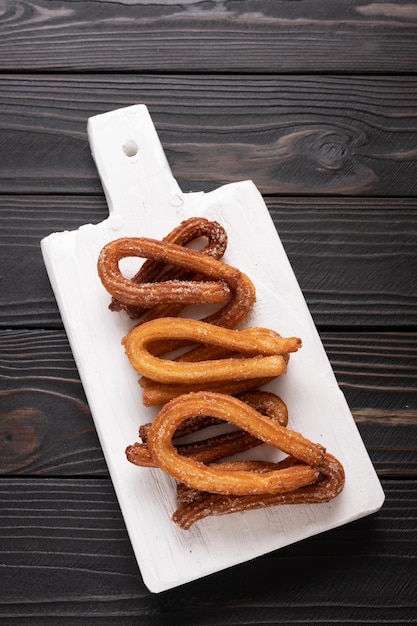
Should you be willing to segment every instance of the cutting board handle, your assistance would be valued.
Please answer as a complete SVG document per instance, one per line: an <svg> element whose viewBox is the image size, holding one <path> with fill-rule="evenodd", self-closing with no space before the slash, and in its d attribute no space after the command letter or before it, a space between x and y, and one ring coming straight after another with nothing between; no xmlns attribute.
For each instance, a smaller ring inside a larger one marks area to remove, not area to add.
<svg viewBox="0 0 417 626"><path fill-rule="evenodd" d="M116 214L126 218L137 216L152 217L155 207L166 208L180 205L183 201L183 195L172 173L147 107L142 103L92 117L88 119L87 131L91 149L106 197L110 215Z"/></svg>

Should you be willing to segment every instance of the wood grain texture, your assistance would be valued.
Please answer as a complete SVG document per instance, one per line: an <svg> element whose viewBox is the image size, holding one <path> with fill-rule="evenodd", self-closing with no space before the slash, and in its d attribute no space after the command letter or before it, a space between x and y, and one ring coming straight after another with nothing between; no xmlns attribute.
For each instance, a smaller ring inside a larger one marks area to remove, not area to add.
<svg viewBox="0 0 417 626"><path fill-rule="evenodd" d="M404 473L413 476L417 475L417 364L415 348L417 341L417 333L367 333L362 330L357 333L346 334L338 333L322 333L323 343L340 386L346 397L375 468L380 475L400 476Z"/></svg>
<svg viewBox="0 0 417 626"><path fill-rule="evenodd" d="M417 417L416 367L417 231L417 6L409 0L336 2L319 0L0 0L0 625L11 626L143 626L218 626L226 624L414 624L416 615ZM208 191L224 183L251 178L262 191L321 335L326 350L387 495L384 507L375 515L194 583L155 596L143 585L40 253L39 240L54 230L74 229L87 222L98 223L107 217L107 209L87 140L86 125L89 116L141 102L148 106L173 171L184 191Z"/></svg>
<svg viewBox="0 0 417 626"><path fill-rule="evenodd" d="M134 624L141 623L153 626L169 623L203 625L224 623L253 625L263 623L279 624L335 621L339 624L407 622L416 599L415 556L417 501L417 483L413 481L385 481L386 502L382 510L373 516L323 534L242 565L159 595L150 594L142 583L110 481L104 480L12 479L0 479L0 560L2 564L2 584L0 588L0 622L15 626L27 623L46 626L62 622L67 625L84 624Z"/></svg>
<svg viewBox="0 0 417 626"><path fill-rule="evenodd" d="M109 216L104 198L85 197L81 200L76 196L0 196L0 261L3 270L0 275L0 287L2 295L0 308L3 314L3 327L40 328L63 327L53 292L50 285L40 249L40 240L54 231L74 230L86 223L97 223Z"/></svg>
<svg viewBox="0 0 417 626"><path fill-rule="evenodd" d="M125 0L116 2L107 0L73 1L45 0L25 1L3 0L1 4L0 25L0 68L4 70L30 70L115 71L248 72L353 71L368 72L414 72L417 67L417 12L414 3L397 0L390 2L365 2L358 0L347 3L335 3L330 0L291 2L280 0L171 1Z"/></svg>
<svg viewBox="0 0 417 626"><path fill-rule="evenodd" d="M5 332L0 335L1 372L0 457L0 474L55 475L107 475L107 469L75 363L65 333L61 331L29 331Z"/></svg>
<svg viewBox="0 0 417 626"><path fill-rule="evenodd" d="M417 79L413 76L246 76L224 75L213 76L101 75L19 75L0 75L0 193L101 193L101 188L91 156L86 133L87 118L96 114L137 103L145 103L149 109L175 177L184 191L207 191L229 182L252 179L263 194L386 196L416 197L417 193Z"/></svg>
<svg viewBox="0 0 417 626"><path fill-rule="evenodd" d="M64 331L1 331L0 336L0 362L1 404L0 427L0 475L68 476L107 476L107 470L75 364ZM325 333L322 338L340 386L346 397L372 460L379 474L387 476L417 476L417 398L415 381L417 376L416 334L397 333L379 334L358 332L353 334Z"/></svg>
<svg viewBox="0 0 417 626"><path fill-rule="evenodd" d="M403 327L416 328L417 292L417 269L416 260L417 241L414 225L417 218L417 204L415 200L403 199L396 201L390 199L365 201L357 198L348 199L296 198L267 199L267 204L316 323L322 328L338 326L370 328L374 327L397 328Z"/></svg>
<svg viewBox="0 0 417 626"><path fill-rule="evenodd" d="M415 199L276 198L267 197L266 202L315 321L321 329L338 327L393 328L416 329L417 283L417 213ZM0 196L0 262L4 270L0 276L0 286L3 296L0 306L0 328L52 328L63 327L44 265L39 244L41 238L54 231L73 230L86 223L98 223L107 217L108 211L103 197L69 196Z"/></svg>

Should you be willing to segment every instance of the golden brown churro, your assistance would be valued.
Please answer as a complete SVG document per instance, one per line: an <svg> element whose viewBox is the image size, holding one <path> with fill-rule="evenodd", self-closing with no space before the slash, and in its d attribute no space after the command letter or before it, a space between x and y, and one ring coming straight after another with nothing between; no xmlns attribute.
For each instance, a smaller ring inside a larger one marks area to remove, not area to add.
<svg viewBox="0 0 417 626"><path fill-rule="evenodd" d="M98 272L103 285L112 296L126 305L147 308L162 304L173 304L224 303L229 299L231 294L228 284L235 286L240 276L240 271L200 252L176 245L145 238L122 238L107 244L101 251L98 262ZM200 280L162 280L158 282L138 283L124 277L119 267L119 262L126 257L144 257L171 264L200 274L205 278Z"/></svg>
<svg viewBox="0 0 417 626"><path fill-rule="evenodd" d="M285 372L286 366L284 355L297 351L301 344L300 338L284 338L268 329L247 329L243 330L227 329L200 321L180 318L164 318L151 321L133 328L124 339L126 353L134 369L139 373L154 381L171 384L205 384L213 382L235 381L277 376ZM185 339L192 342L208 344L225 349L230 353L240 354L244 356L197 361L161 359L151 353L152 345L164 339Z"/></svg>
<svg viewBox="0 0 417 626"><path fill-rule="evenodd" d="M207 244L200 249L201 253L217 259L222 258L227 246L227 234L224 228L217 222L200 217L193 217L182 222L166 236L161 241L184 246L203 237L208 239ZM133 277L131 281L138 284L172 280L188 280L196 277L185 269L173 267L163 262L148 258ZM142 316L147 310L143 307L129 305L113 297L110 304L109 308L114 311L126 310L132 319L136 319ZM179 312L184 306L176 304L172 305L157 305L150 316L156 317L166 315L172 315Z"/></svg>
<svg viewBox="0 0 417 626"><path fill-rule="evenodd" d="M319 445L311 442L298 433L288 430L240 400L231 396L209 392L197 392L178 397L164 406L155 418L149 430L147 444L152 459L158 467L181 482L194 488L215 493L233 494L237 495L288 491L302 485L306 485L316 481L319 475L318 468L324 456L324 449ZM235 425L272 446L290 454L306 464L260 474L252 472L246 472L222 470L221 463L214 468L192 459L181 456L175 449L172 442L177 427L185 420L195 416L209 414Z"/></svg>

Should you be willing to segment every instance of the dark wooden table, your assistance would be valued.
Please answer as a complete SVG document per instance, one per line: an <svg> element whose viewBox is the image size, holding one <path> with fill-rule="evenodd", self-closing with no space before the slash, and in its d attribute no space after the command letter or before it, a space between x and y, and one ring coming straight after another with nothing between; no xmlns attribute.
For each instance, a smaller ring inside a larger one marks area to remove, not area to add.
<svg viewBox="0 0 417 626"><path fill-rule="evenodd" d="M0 343L0 623L5 625L96 624L196 625L341 623L394 624L417 623L417 571L417 440L417 4L409 2L247 0L243 1L95 0L0 0ZM184 191L209 191L224 183L251 178L261 190L306 298L341 387L346 396L385 491L387 500L379 513L191 584L159 594L147 592L134 558L84 394L41 257L39 241L50 232L103 221L108 211L87 140L86 123L91 115L140 102L148 106L174 173Z"/></svg>

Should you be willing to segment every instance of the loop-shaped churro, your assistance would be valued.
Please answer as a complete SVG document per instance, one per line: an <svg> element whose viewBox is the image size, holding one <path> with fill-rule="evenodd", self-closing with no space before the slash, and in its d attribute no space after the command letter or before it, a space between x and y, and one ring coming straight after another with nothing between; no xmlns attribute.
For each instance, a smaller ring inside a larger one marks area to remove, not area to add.
<svg viewBox="0 0 417 626"><path fill-rule="evenodd" d="M247 329L241 330L227 329L196 320L173 318L165 318L151 321L133 328L124 339L125 351L133 367L137 372L154 381L171 384L202 384L273 377L283 374L286 370L286 360L283 356L298 350L301 344L300 338L284 338L270 329ZM165 359L154 356L151 352L152 344L165 339L181 339L226 348L230 352L244 355L243 359L234 357L193 362Z"/></svg>
<svg viewBox="0 0 417 626"><path fill-rule="evenodd" d="M193 488L214 493L242 495L246 494L281 493L314 483L320 475L319 468L325 453L324 449L321 445L313 443L298 433L288 430L238 399L227 395L208 392L197 392L176 398L164 406L153 421L148 433L148 448L152 459L158 467L181 482ZM302 464L263 473L223 469L221 462L215 466L208 466L196 460L181 456L174 447L172 440L179 425L190 417L209 414L239 427L266 443L300 460Z"/></svg>
<svg viewBox="0 0 417 626"><path fill-rule="evenodd" d="M195 250L189 249L178 245L147 238L139 238L133 237L118 239L107 244L101 250L98 261L98 273L104 287L113 297L127 305L148 308L161 304L181 303L182 305L204 303L224 303L231 297L229 285L233 288L236 284L240 276L240 271L220 261ZM123 276L119 266L120 260L129 257L137 257L148 258L161 262L170 264L203 275L203 280L162 280L158 282L137 283Z"/></svg>
<svg viewBox="0 0 417 626"><path fill-rule="evenodd" d="M201 261L201 257L208 257L218 261L224 254L227 243L227 234L223 227L215 221L210 221L204 218L191 218L183 222L160 241L141 238L122 238L109 243L102 249L98 261L98 272L103 284L112 296L109 308L113 311L125 310L131 318L146 321L157 318L177 316L187 304L223 303L223 307L203 319L208 322L230 328L234 328L247 316L256 299L255 287L248 277L225 264L214 266L208 262ZM122 259L130 256L141 257L146 259L137 273L130 279L123 276L118 265ZM183 247L189 243L205 236L208 240L208 244L198 251ZM179 257L175 245L183 248L183 255ZM213 283L212 278L225 282ZM184 263L184 258L188 259L188 264ZM225 270L219 275L220 268ZM171 345L167 345L167 350L171 349Z"/></svg>
<svg viewBox="0 0 417 626"><path fill-rule="evenodd" d="M184 246L203 237L208 240L206 245L199 249L201 253L217 259L222 258L227 246L227 234L224 228L217 222L201 217L193 217L182 222L161 240L165 243L171 243ZM153 259L148 258L144 262L137 273L132 277L131 281L138 284L171 280L189 280L197 277L188 271ZM125 310L132 319L139 319L147 309L141 307L128 305L113 297L109 307L113 311ZM148 314L149 318L177 314L183 307L182 303L172 305L158 305Z"/></svg>

